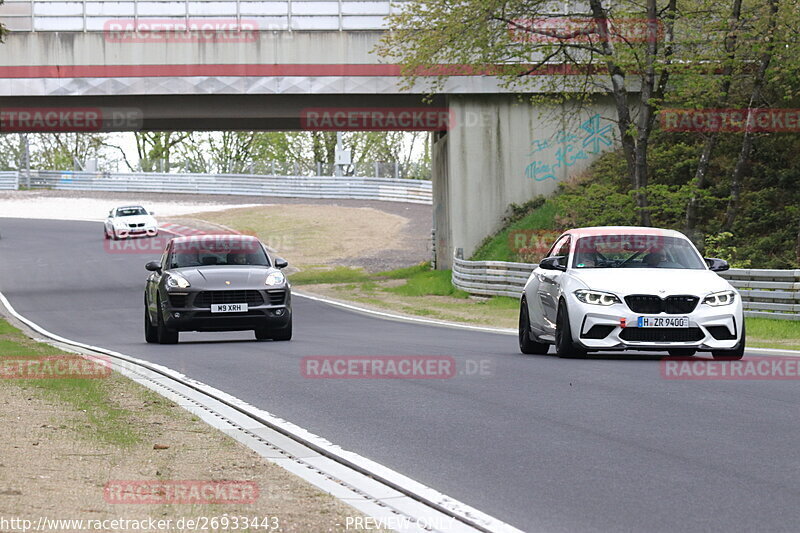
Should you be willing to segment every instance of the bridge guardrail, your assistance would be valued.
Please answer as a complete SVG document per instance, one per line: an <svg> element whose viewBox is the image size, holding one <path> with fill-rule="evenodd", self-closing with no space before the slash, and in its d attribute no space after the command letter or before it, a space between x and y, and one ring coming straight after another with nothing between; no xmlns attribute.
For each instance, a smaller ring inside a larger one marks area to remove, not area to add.
<svg viewBox="0 0 800 533"><path fill-rule="evenodd" d="M18 176L18 172L8 171L2 171L0 174L0 190L17 190L19 187Z"/></svg>
<svg viewBox="0 0 800 533"><path fill-rule="evenodd" d="M422 180L375 178L283 176L137 173L105 173L50 171L36 171L29 174L21 173L19 183L32 189L79 190L126 192L214 194L253 196L379 200L432 205L432 186L430 181Z"/></svg>
<svg viewBox="0 0 800 533"><path fill-rule="evenodd" d="M793 320L800 320L800 270L738 269L731 269L719 275L731 283L741 294L746 316ZM455 287L474 295L519 297L531 272L536 268L536 264L495 261L469 261L457 257L453 257L452 282Z"/></svg>

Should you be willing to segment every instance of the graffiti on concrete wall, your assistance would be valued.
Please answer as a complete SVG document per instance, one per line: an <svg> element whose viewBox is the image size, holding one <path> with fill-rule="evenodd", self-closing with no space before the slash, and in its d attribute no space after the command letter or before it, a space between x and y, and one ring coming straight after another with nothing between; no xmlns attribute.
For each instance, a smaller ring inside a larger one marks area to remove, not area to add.
<svg viewBox="0 0 800 533"><path fill-rule="evenodd" d="M581 160L588 160L590 155L597 154L613 144L612 124L601 118L599 114L595 114L580 125L579 129L575 132L560 130L550 137L543 139L536 139L531 142L529 156L534 159L526 168L525 173L526 177L538 181L543 181L549 179L557 180L557 173L560 169L571 167Z"/></svg>

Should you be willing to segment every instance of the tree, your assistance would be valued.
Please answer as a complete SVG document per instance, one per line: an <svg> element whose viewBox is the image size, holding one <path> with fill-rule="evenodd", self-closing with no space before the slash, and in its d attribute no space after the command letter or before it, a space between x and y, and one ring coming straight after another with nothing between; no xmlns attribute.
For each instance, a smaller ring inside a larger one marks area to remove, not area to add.
<svg viewBox="0 0 800 533"><path fill-rule="evenodd" d="M135 132L135 137L137 153L141 170L145 172L152 172L156 171L165 172L169 172L171 168L173 152L183 143L189 139L191 133L183 132L166 131L164 132ZM126 158L126 162L131 170L136 170L130 166Z"/></svg>
<svg viewBox="0 0 800 533"><path fill-rule="evenodd" d="M634 1L589 0L589 11L553 15L552 2L541 0L465 0L455 3L438 0L421 0L405 4L399 12L388 17L390 29L377 47L378 54L385 59L402 64L406 87L427 79L431 93L440 90L447 77L457 73L481 73L496 75L506 88L522 93L538 92L534 102L589 102L598 94L607 94L613 99L629 183L635 192L639 223L650 225L646 191L648 180L648 147L658 107L665 97L675 57L674 27L678 17L677 0L643 0L644 7ZM638 99L630 95L632 85L638 90Z"/></svg>

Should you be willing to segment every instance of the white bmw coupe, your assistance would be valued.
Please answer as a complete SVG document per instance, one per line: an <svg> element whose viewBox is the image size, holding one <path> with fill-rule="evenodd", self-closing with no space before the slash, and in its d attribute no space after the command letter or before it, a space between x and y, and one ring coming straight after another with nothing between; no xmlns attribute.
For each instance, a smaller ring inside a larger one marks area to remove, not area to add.
<svg viewBox="0 0 800 533"><path fill-rule="evenodd" d="M154 237L158 235L158 224L152 213L147 211L144 207L137 205L118 207L111 210L104 224L104 235L106 239L113 239L115 240L136 237Z"/></svg>
<svg viewBox="0 0 800 533"><path fill-rule="evenodd" d="M519 325L519 345L522 352L528 354L545 354L553 344L559 357L584 358L589 351L619 351L623 350L668 351L671 356L692 356L698 351L708 351L717 359L742 359L745 345L745 328L741 297L730 284L716 273L730 268L725 260L702 257L689 239L678 231L637 227L594 227L570 230L561 235L528 279L522 295Z"/></svg>

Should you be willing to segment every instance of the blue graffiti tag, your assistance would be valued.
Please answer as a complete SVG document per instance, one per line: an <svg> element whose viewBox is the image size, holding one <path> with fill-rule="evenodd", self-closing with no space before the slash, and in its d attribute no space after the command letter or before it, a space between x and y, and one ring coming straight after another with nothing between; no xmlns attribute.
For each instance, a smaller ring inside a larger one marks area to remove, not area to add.
<svg viewBox="0 0 800 533"><path fill-rule="evenodd" d="M579 160L589 160L589 154L596 154L600 152L603 146L611 146L613 141L611 125L602 126L600 114L596 114L580 125L580 128L587 133L581 137L574 133L560 130L548 139L536 139L531 142L531 148L528 155L541 154L525 168L525 177L539 181L550 179L557 180L556 172L558 169L571 167Z"/></svg>
<svg viewBox="0 0 800 533"><path fill-rule="evenodd" d="M600 144L602 143L606 146L611 146L612 140L605 135L610 133L613 126L609 125L601 127L600 122L601 119L599 114L596 114L581 125L581 128L588 133L583 140L583 147L585 148L591 144L593 148L588 152L595 154L601 152Z"/></svg>

